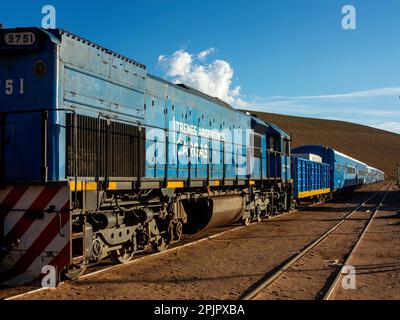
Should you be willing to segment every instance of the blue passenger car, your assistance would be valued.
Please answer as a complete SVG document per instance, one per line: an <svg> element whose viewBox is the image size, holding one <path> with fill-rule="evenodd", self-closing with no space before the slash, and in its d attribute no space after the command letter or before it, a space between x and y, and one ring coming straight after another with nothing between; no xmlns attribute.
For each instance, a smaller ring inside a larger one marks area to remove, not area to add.
<svg viewBox="0 0 400 320"><path fill-rule="evenodd" d="M378 169L374 168L370 166L367 166L366 175L366 179L365 177L366 184L379 182L380 181L384 181L385 179L385 173L382 171Z"/></svg>
<svg viewBox="0 0 400 320"><path fill-rule="evenodd" d="M305 145L293 149L292 153L308 153L315 154L321 157L323 162L329 164L331 167L331 189L334 191L346 188L351 188L368 183L368 181L372 181L368 175L368 166L364 163L329 147L318 145ZM383 180L380 176L376 181L381 181Z"/></svg>

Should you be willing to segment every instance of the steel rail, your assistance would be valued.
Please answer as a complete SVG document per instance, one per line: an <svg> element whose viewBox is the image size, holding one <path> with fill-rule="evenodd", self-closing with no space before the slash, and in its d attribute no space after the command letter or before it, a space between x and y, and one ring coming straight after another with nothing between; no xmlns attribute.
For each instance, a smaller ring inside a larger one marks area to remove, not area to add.
<svg viewBox="0 0 400 320"><path fill-rule="evenodd" d="M383 197L381 201L376 208L374 212L369 219L368 223L365 225L363 230L360 236L348 254L343 266L349 265L349 262L353 256L354 252L358 249L359 245L367 232L375 217L387 196L387 195L391 188L393 184L390 184L389 188L388 189ZM334 292L340 279L341 279L343 267L337 272L337 274L334 280L331 284L329 288L326 292L323 297L323 300L327 300L331 299Z"/></svg>
<svg viewBox="0 0 400 320"><path fill-rule="evenodd" d="M239 298L239 300L251 300L256 297L259 293L274 282L287 270L307 253L321 242L328 236L333 232L340 226L349 219L351 215L352 215L364 206L380 192L384 189L389 185L391 186L391 183L384 186L379 190L374 193L374 194L351 211L339 222L332 227L322 235L301 251L275 272L270 276L264 280L256 282L253 286L254 288L250 287L250 289L246 290Z"/></svg>

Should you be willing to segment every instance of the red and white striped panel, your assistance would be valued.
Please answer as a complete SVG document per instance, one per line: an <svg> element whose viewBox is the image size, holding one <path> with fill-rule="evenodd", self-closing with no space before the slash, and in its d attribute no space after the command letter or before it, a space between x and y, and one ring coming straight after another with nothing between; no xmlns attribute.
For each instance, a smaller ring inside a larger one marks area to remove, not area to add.
<svg viewBox="0 0 400 320"><path fill-rule="evenodd" d="M59 271L69 263L70 253L70 192L68 186L13 186L0 191L0 219L2 219L3 235L0 251L0 285L14 286L30 283L40 283L42 267L46 265L54 265ZM47 210L52 207L55 210Z"/></svg>

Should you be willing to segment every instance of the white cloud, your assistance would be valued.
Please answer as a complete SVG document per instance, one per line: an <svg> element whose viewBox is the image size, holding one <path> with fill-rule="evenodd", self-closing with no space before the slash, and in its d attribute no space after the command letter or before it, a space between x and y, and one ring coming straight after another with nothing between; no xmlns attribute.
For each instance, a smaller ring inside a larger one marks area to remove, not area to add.
<svg viewBox="0 0 400 320"><path fill-rule="evenodd" d="M314 118L331 119L358 123L394 132L400 133L400 114L399 105L400 87L387 87L344 93L320 95L259 97L255 96L251 99L245 99L241 93L241 87L233 83L234 70L227 61L222 60L206 61L216 51L214 47L195 54L192 54L184 50L179 50L169 56L160 55L158 59L160 66L165 70L166 76L176 83L180 82L197 89L205 93L218 98L238 108L281 114Z"/></svg>
<svg viewBox="0 0 400 320"><path fill-rule="evenodd" d="M158 59L159 63L164 64L168 66L167 71L167 76L172 77L180 77L185 75L189 73L192 63L192 55L191 55L183 50L177 50L172 56L168 57L164 56L165 55L160 55Z"/></svg>
<svg viewBox="0 0 400 320"><path fill-rule="evenodd" d="M216 49L212 47L213 48L210 48L206 50L200 52L197 56L200 60L203 60L208 56L214 53L215 53Z"/></svg>
<svg viewBox="0 0 400 320"><path fill-rule="evenodd" d="M400 96L400 87L386 87L384 88L380 88L368 90L351 92L350 93L336 94L324 95L308 96L286 97L283 96L273 97L270 99L276 99L299 100L314 100L337 99L341 99L360 98L369 97L392 96Z"/></svg>
<svg viewBox="0 0 400 320"><path fill-rule="evenodd" d="M241 87L233 84L233 78L234 70L227 61L217 59L209 63L206 62L206 58L215 53L216 48L211 48L200 52L196 55L191 54L183 50L179 50L169 56L161 55L158 57L159 64L165 71L167 76L176 83L180 82L199 90L205 93L218 98L237 107L244 107L249 105L242 99L240 93Z"/></svg>

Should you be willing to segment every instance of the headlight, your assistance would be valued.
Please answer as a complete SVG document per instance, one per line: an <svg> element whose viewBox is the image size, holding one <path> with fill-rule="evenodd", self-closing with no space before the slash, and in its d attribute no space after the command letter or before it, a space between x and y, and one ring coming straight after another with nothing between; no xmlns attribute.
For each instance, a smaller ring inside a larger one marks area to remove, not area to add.
<svg viewBox="0 0 400 320"><path fill-rule="evenodd" d="M46 63L42 61L36 61L33 67L33 71L36 76L42 76L46 74L47 68Z"/></svg>

